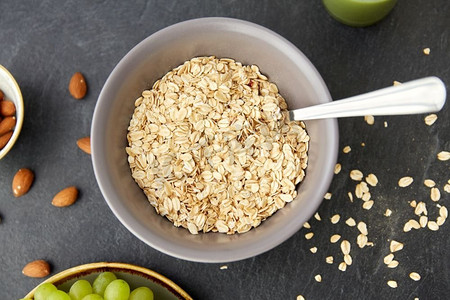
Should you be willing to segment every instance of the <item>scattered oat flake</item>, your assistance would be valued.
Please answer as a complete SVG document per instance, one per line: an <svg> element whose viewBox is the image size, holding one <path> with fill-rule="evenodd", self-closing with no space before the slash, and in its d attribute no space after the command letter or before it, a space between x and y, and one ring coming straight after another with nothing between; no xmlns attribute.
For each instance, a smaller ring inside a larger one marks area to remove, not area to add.
<svg viewBox="0 0 450 300"><path fill-rule="evenodd" d="M329 192L328 192L324 195L324 199L328 199L327 200L331 199L332 194Z"/></svg>
<svg viewBox="0 0 450 300"><path fill-rule="evenodd" d="M368 184L374 187L375 186L377 185L378 181L377 177L375 177L377 176L376 175L372 174L372 173L368 175L365 179Z"/></svg>
<svg viewBox="0 0 450 300"><path fill-rule="evenodd" d="M411 219L407 222L410 224L411 228L418 229L421 227L419 222L417 220Z"/></svg>
<svg viewBox="0 0 450 300"><path fill-rule="evenodd" d="M442 217L443 216L438 216L436 222L436 223L438 226L442 226L445 222L446 218Z"/></svg>
<svg viewBox="0 0 450 300"><path fill-rule="evenodd" d="M387 121L384 121L384 127L387 128L388 126L388 125Z"/></svg>
<svg viewBox="0 0 450 300"><path fill-rule="evenodd" d="M344 272L345 270L346 272L347 264L345 262L341 262L338 267L339 270Z"/></svg>
<svg viewBox="0 0 450 300"><path fill-rule="evenodd" d="M397 286L398 286L396 281L392 280L388 280L390 281L387 281L388 286L390 286L392 288L397 288Z"/></svg>
<svg viewBox="0 0 450 300"><path fill-rule="evenodd" d="M310 224L307 222L306 221L303 225L304 228L309 229L311 228Z"/></svg>
<svg viewBox="0 0 450 300"><path fill-rule="evenodd" d="M421 278L421 276L416 272L411 272L409 275L410 278L415 281L419 281Z"/></svg>
<svg viewBox="0 0 450 300"><path fill-rule="evenodd" d="M410 223L408 222L407 221L404 225L403 230L404 232L408 232L411 231L412 227Z"/></svg>
<svg viewBox="0 0 450 300"><path fill-rule="evenodd" d="M226 265L224 265L220 267L220 270L224 270L228 269L228 266Z"/></svg>
<svg viewBox="0 0 450 300"><path fill-rule="evenodd" d="M314 216L315 219L319 221L321 221L321 218L318 212L316 212Z"/></svg>
<svg viewBox="0 0 450 300"><path fill-rule="evenodd" d="M322 280L322 278L320 274L319 274L314 277L317 282L321 282Z"/></svg>
<svg viewBox="0 0 450 300"><path fill-rule="evenodd" d="M341 237L339 234L335 234L330 237L330 241L331 243L335 243L339 241Z"/></svg>
<svg viewBox="0 0 450 300"><path fill-rule="evenodd" d="M410 206L414 208L416 208L417 204L416 200L414 200L410 202Z"/></svg>
<svg viewBox="0 0 450 300"><path fill-rule="evenodd" d="M387 267L390 268L396 268L399 264L399 262L395 260L392 260L388 265L387 263Z"/></svg>
<svg viewBox="0 0 450 300"><path fill-rule="evenodd" d="M350 217L350 219L349 217L346 221L346 224L351 227L356 226L356 223L354 219Z"/></svg>
<svg viewBox="0 0 450 300"><path fill-rule="evenodd" d="M342 167L340 163L338 163L335 165L334 172L336 174L340 173Z"/></svg>
<svg viewBox="0 0 450 300"><path fill-rule="evenodd" d="M427 226L428 221L428 217L426 216L420 216L419 221L420 226L423 228Z"/></svg>
<svg viewBox="0 0 450 300"><path fill-rule="evenodd" d="M445 183L444 190L445 192L450 193L450 185L448 182L446 185Z"/></svg>
<svg viewBox="0 0 450 300"><path fill-rule="evenodd" d="M429 55L430 53L430 48L425 48L424 47L423 52L425 55Z"/></svg>
<svg viewBox="0 0 450 300"><path fill-rule="evenodd" d="M341 243L341 249L344 255L347 254L349 254L351 249L351 245L349 241L345 240L344 239Z"/></svg>
<svg viewBox="0 0 450 300"><path fill-rule="evenodd" d="M374 203L374 201L373 200L369 200L369 201L363 203L362 208L368 210L370 210L372 207Z"/></svg>
<svg viewBox="0 0 450 300"><path fill-rule="evenodd" d="M397 81L393 81L393 85L396 86L402 84L401 82Z"/></svg>
<svg viewBox="0 0 450 300"><path fill-rule="evenodd" d="M431 115L427 115L424 119L426 125L430 126L434 124L437 119L438 118L436 114L429 114Z"/></svg>
<svg viewBox="0 0 450 300"><path fill-rule="evenodd" d="M363 192L363 194L361 198L363 201L368 201L372 199L370 199L371 197L371 193L369 192Z"/></svg>
<svg viewBox="0 0 450 300"><path fill-rule="evenodd" d="M351 151L351 147L350 146L346 146L343 148L343 152L345 153L349 153Z"/></svg>
<svg viewBox="0 0 450 300"><path fill-rule="evenodd" d="M298 295L296 299L297 300L305 300L304 296L300 295Z"/></svg>
<svg viewBox="0 0 450 300"><path fill-rule="evenodd" d="M350 178L353 180L357 181L361 181L363 177L363 173L359 170L352 170L350 173Z"/></svg>
<svg viewBox="0 0 450 300"><path fill-rule="evenodd" d="M358 183L355 187L355 195L356 197L361 199L363 195L363 192L361 183Z"/></svg>
<svg viewBox="0 0 450 300"><path fill-rule="evenodd" d="M442 151L437 154L437 158L442 161L446 161L450 159L450 152L446 151Z"/></svg>
<svg viewBox="0 0 450 300"><path fill-rule="evenodd" d="M365 223L361 221L361 222L358 223L357 227L360 232L361 233L365 235L368 235L368 232L366 223Z"/></svg>
<svg viewBox="0 0 450 300"><path fill-rule="evenodd" d="M364 120L365 120L367 124L372 125L374 124L374 117L371 115L366 115L365 117L364 115Z"/></svg>
<svg viewBox="0 0 450 300"><path fill-rule="evenodd" d="M431 200L436 202L440 200L441 196L439 189L435 187L433 187L432 189L431 187L430 196Z"/></svg>
<svg viewBox="0 0 450 300"><path fill-rule="evenodd" d="M390 209L386 209L385 214L384 212L384 216L388 217L391 216L392 212Z"/></svg>
<svg viewBox="0 0 450 300"><path fill-rule="evenodd" d="M333 256L329 256L327 257L326 258L326 263L331 264L333 264L334 260Z"/></svg>
<svg viewBox="0 0 450 300"><path fill-rule="evenodd" d="M431 188L435 186L435 182L433 180L429 179L425 179L424 181L424 185L430 188Z"/></svg>
<svg viewBox="0 0 450 300"><path fill-rule="evenodd" d="M427 215L427 211L426 204L423 202L419 202L415 208L415 214L417 215L421 215L423 213L425 215Z"/></svg>
<svg viewBox="0 0 450 300"><path fill-rule="evenodd" d="M346 264L347 265L351 265L352 263L352 258L349 254L345 254L344 257L344 261Z"/></svg>
<svg viewBox="0 0 450 300"><path fill-rule="evenodd" d="M402 250L404 245L403 244L403 243L393 240L392 240L390 244L390 250L392 253Z"/></svg>
<svg viewBox="0 0 450 300"><path fill-rule="evenodd" d="M384 257L384 262L386 265L390 264L393 260L394 256L395 255L391 253L389 254L388 255Z"/></svg>
<svg viewBox="0 0 450 300"><path fill-rule="evenodd" d="M409 176L405 176L405 177L400 178L398 182L399 187L406 187L413 183L413 178Z"/></svg>
<svg viewBox="0 0 450 300"><path fill-rule="evenodd" d="M311 248L310 249L311 254L312 253L316 253L317 251L317 247L313 247Z"/></svg>
<svg viewBox="0 0 450 300"><path fill-rule="evenodd" d="M357 237L357 243L360 248L364 248L367 245L368 241L367 235L365 235L361 233Z"/></svg>
<svg viewBox="0 0 450 300"><path fill-rule="evenodd" d="M308 240L312 238L314 235L314 233L312 232L308 232L310 233L305 234L305 238Z"/></svg>
<svg viewBox="0 0 450 300"><path fill-rule="evenodd" d="M331 219L331 223L334 224L338 223L340 219L340 215L338 214L336 214L332 216Z"/></svg>
<svg viewBox="0 0 450 300"><path fill-rule="evenodd" d="M353 202L353 194L350 192L348 192L348 196L351 202Z"/></svg>
<svg viewBox="0 0 450 300"><path fill-rule="evenodd" d="M439 230L439 225L434 221L428 221L427 225L430 230L435 231Z"/></svg>
<svg viewBox="0 0 450 300"><path fill-rule="evenodd" d="M444 218L447 218L448 216L448 211L446 207L445 206L441 206L439 210L439 215Z"/></svg>

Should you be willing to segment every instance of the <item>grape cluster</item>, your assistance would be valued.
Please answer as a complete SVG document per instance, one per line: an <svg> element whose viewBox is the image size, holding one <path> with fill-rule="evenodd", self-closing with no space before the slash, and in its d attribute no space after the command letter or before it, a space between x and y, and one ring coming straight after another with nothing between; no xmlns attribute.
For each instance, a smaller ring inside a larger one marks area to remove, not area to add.
<svg viewBox="0 0 450 300"><path fill-rule="evenodd" d="M114 273L108 272L103 272L95 279L92 285L89 281L82 279L76 281L71 287L68 293L58 289L51 283L45 283L40 285L37 289L34 296L34 300L153 300L154 296L152 290L146 287L140 287L130 291L129 284L125 281L116 277Z"/></svg>

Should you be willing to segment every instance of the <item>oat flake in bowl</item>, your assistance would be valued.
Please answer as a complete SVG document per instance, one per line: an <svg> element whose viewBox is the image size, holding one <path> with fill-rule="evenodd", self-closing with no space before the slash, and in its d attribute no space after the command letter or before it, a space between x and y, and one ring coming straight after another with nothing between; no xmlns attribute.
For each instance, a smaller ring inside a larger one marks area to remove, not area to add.
<svg viewBox="0 0 450 300"><path fill-rule="evenodd" d="M303 180L308 160L307 154L309 138L303 122L289 122L287 118L287 106L276 85L268 81L266 76L262 75L257 66L245 66L231 59L220 59L213 57L196 57L177 67L155 82L152 89L144 91L135 103L135 109L128 128L126 152L133 177L157 212L171 221L175 226L187 228L192 234L211 231L230 234L246 232L259 224L297 196L295 185Z"/></svg>

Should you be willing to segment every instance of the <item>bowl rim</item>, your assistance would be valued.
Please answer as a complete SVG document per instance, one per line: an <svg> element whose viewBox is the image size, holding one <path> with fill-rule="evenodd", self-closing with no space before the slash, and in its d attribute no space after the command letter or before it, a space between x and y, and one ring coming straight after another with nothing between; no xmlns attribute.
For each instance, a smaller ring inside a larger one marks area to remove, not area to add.
<svg viewBox="0 0 450 300"><path fill-rule="evenodd" d="M56 283L60 281L73 279L84 273L89 272L89 273L109 270L113 272L119 270L118 272L131 273L139 273L139 275L144 275L157 280L157 281L161 282L172 290L178 293L176 296L184 297L182 299L190 300L194 299L178 285L166 277L152 270L139 266L127 263L113 262L98 262L94 263L91 263L75 266L60 272L52 276L39 284L25 296L25 299L33 298L35 292L39 286L45 283Z"/></svg>
<svg viewBox="0 0 450 300"><path fill-rule="evenodd" d="M298 59L299 64L304 65L311 81L318 86L317 90L324 96L323 101L332 101L328 88L320 74L308 58L292 43L277 33L265 27L251 22L233 18L221 17L207 17L187 20L166 27L155 32L137 44L122 58L114 68L107 79L99 95L94 112L91 129L92 149L92 161L95 176L103 197L114 214L125 227L138 238L156 250L174 257L190 261L209 263L219 263L232 262L257 256L276 247L288 239L300 229L303 223L293 220L289 223L290 226L272 238L270 243L253 245L251 249L247 246L240 251L222 250L222 257L218 257L210 252L197 249L189 249L185 251L170 246L170 242L163 240L151 233L150 234L135 220L122 212L120 208L120 200L116 199L114 191L108 188L113 186L106 177L103 168L104 157L101 153L97 154L98 149L97 140L104 140L102 131L97 124L101 118L101 111L108 99L109 89L114 88L120 77L119 72L127 71L135 53L140 51L155 38L160 38L164 33L172 31L176 27L185 29L189 26L205 26L219 24L224 27L233 28L239 26L256 31L261 34L273 38L275 43L283 45L288 53ZM333 171L337 160L339 139L337 119L327 119L326 127L330 134L329 144L334 151L327 159L327 164L333 165ZM331 170L319 184L318 188L326 192L334 174ZM312 216L323 201L319 200L307 208L307 213Z"/></svg>
<svg viewBox="0 0 450 300"><path fill-rule="evenodd" d="M0 150L0 161L10 151L17 140L22 128L24 117L24 105L23 98L20 87L14 77L7 68L0 64L0 71L7 75L6 76L10 78L14 88L17 92L19 97L17 98L18 106L16 109L16 124L14 129L13 134L8 142L3 149Z"/></svg>

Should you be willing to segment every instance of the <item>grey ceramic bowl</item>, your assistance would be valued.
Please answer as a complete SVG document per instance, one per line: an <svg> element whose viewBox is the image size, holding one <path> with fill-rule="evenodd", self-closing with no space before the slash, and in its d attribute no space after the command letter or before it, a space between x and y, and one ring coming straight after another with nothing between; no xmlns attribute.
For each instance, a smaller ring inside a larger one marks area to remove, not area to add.
<svg viewBox="0 0 450 300"><path fill-rule="evenodd" d="M134 102L144 89L151 88L152 84L173 68L194 57L209 55L232 58L244 64L256 64L269 79L277 84L282 95L292 109L331 101L331 97L322 79L312 64L295 46L279 35L263 27L244 21L226 18L202 18L179 23L156 32L133 48L114 69L103 87L95 109L91 132L93 164L96 178L104 197L117 218L137 237L152 247L169 255L188 260L203 262L228 262L251 257L272 249L296 233L318 208L331 182L338 151L338 127L335 119L306 121L307 130L311 138L309 154L309 163L304 181L298 186L298 198L262 223L259 227L243 234L229 235L214 233L191 235L186 229L174 227L171 222L157 214L132 178L125 151L127 127L134 109Z"/></svg>

